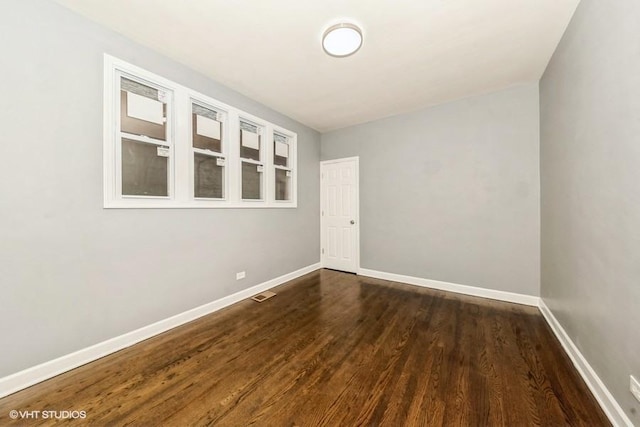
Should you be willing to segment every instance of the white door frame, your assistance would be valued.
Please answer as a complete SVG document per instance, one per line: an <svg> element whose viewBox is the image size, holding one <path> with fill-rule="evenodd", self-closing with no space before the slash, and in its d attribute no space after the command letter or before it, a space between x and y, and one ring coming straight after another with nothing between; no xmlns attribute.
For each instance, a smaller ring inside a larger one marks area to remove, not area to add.
<svg viewBox="0 0 640 427"><path fill-rule="evenodd" d="M321 238L320 245L321 268L325 268L324 261L324 257L322 251L325 245L324 220L323 211L324 207L323 186L323 166L328 164L343 163L341 162L355 161L355 186L356 194L355 217L355 230L356 242L355 249L356 269L355 274L360 274L360 210L359 187L359 156L351 157L321 161L320 164L320 172L321 176L320 183L320 234Z"/></svg>

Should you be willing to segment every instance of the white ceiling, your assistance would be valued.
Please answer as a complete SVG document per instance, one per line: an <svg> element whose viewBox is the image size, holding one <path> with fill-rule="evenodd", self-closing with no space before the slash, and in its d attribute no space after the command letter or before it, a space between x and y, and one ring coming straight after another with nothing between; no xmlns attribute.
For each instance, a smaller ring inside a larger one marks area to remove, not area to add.
<svg viewBox="0 0 640 427"><path fill-rule="evenodd" d="M522 83L536 81L540 78L576 7L578 0L234 0L56 0L62 4L142 44L150 47L270 107L322 132L348 126ZM322 51L320 39L324 29L342 18L360 24L364 34L364 45L353 57L333 59Z"/></svg>

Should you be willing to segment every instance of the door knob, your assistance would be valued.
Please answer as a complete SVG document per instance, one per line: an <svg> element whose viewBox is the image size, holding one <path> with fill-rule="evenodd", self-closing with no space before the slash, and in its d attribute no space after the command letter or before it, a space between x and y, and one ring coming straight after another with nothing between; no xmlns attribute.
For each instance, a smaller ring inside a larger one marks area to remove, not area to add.
<svg viewBox="0 0 640 427"><path fill-rule="evenodd" d="M351 220L350 223L350 224L354 225L352 224L355 224L355 220Z"/></svg>

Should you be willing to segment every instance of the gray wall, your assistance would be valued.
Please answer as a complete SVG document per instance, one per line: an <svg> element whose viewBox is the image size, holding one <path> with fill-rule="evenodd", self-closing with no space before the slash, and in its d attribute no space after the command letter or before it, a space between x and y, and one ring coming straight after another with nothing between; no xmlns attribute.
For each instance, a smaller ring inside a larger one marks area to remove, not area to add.
<svg viewBox="0 0 640 427"><path fill-rule="evenodd" d="M640 378L640 34L640 3L636 0L621 0L613 2L582 0L541 81L540 88L541 110L542 254L542 298L634 423L640 426L640 405L629 392L629 374Z"/></svg>
<svg viewBox="0 0 640 427"><path fill-rule="evenodd" d="M539 296L539 109L537 84L529 84L486 95L466 99L419 111L323 134L321 147L323 160L360 155L361 267L376 270L524 294Z"/></svg>
<svg viewBox="0 0 640 427"><path fill-rule="evenodd" d="M0 156L0 277L1 283L0 326L3 345L0 354L0 377L102 341L149 324L319 261L319 134L184 67L95 24L50 1L24 0L0 1L0 127L1 131ZM103 210L102 169L103 56L106 52L299 133L299 205L298 209L231 210L219 209ZM247 271L247 279L235 281L236 271Z"/></svg>

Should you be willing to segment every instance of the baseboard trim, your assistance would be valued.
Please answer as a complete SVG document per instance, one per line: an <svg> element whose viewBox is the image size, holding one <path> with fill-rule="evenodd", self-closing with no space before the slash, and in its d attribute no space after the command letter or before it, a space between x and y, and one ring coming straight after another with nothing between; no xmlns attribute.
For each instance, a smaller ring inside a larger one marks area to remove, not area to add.
<svg viewBox="0 0 640 427"><path fill-rule="evenodd" d="M358 274L369 277L398 282L429 288L491 299L538 307L539 297L528 295L496 290L452 283L403 275L361 268Z"/></svg>
<svg viewBox="0 0 640 427"><path fill-rule="evenodd" d="M583 379L605 413L614 426L624 426L633 427L631 421L620 406L577 347L548 307L540 297L539 307L540 311L572 362L576 369Z"/></svg>
<svg viewBox="0 0 640 427"><path fill-rule="evenodd" d="M66 355L24 370L0 379L0 398L11 394L93 361L128 347L179 326L221 309L259 293L319 269L321 263L316 263L241 291L149 325Z"/></svg>

